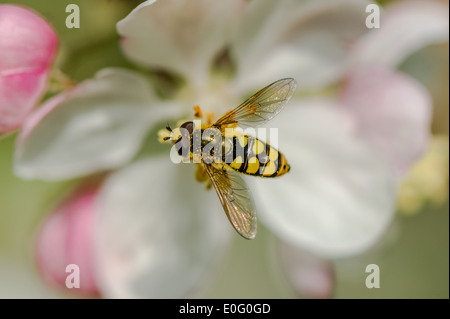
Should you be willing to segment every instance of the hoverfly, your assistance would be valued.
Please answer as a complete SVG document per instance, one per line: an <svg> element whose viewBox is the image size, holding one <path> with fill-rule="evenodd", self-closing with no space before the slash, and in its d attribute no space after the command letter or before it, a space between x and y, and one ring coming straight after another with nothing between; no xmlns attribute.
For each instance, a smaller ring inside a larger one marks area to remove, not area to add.
<svg viewBox="0 0 450 319"><path fill-rule="evenodd" d="M264 177L279 177L290 171L290 167L284 155L273 147L255 137L250 136L236 130L230 135L225 133L228 128L241 127L255 127L265 123L277 115L294 93L296 88L296 81L290 77L276 81L259 91L233 110L226 113L214 123L202 124L197 131L203 133L209 129L215 129L220 133L219 138L201 138L201 143L195 146L193 141L197 125L192 121L185 122L177 128L172 130L168 125L163 132L167 136L160 136L162 141L172 140L180 156L185 150L191 159L195 157L195 150L203 151L207 144L214 140L220 146L221 154L218 160L212 160L214 154L206 153L211 156L206 156L204 152L200 152L201 156L197 166L196 176L197 180L207 182L207 188L214 187L226 214L229 220L237 232L246 239L253 239L256 234L257 226L255 206L249 190L241 174ZM196 118L202 118L202 113L200 107L195 105ZM208 162L205 157L211 157Z"/></svg>

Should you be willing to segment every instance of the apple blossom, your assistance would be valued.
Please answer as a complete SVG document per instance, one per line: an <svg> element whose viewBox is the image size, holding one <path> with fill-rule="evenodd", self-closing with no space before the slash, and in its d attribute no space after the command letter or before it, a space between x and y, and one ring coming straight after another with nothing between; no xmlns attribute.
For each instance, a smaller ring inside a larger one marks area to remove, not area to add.
<svg viewBox="0 0 450 319"><path fill-rule="evenodd" d="M423 151L428 139L431 104L427 91L416 80L395 70L395 65L411 51L448 37L448 17L439 10L426 10L423 19L430 26L426 32L412 32L410 41L396 43L396 51L390 63L378 63L372 53L390 49L380 40L398 34L424 6L420 3L404 1L405 10L386 8L386 15L390 17L384 28L368 31L365 24L367 1L326 1L262 0L256 1L230 0L219 4L204 0L151 0L142 3L116 25L125 55L144 68L182 76L186 84L172 95L161 98L148 89L146 79L137 73L120 69L102 70L93 78L49 100L38 110L28 117L19 136L15 158L15 171L20 177L56 180L85 176L96 172L115 169L99 190L97 223L94 239L97 288L107 297L182 297L190 294L216 266L227 243L231 230L214 192L206 192L194 178L193 166L183 165L174 166L168 154L150 142L150 152L134 160L148 132L156 132L167 121L176 121L192 115L192 106L197 104L218 116L243 101L246 95L280 78L293 77L299 84L299 93L269 125L279 128L279 146L290 162L291 170L286 176L272 180L246 179L253 192L260 221L289 247L301 248L316 256L311 264L328 265L315 258L329 259L359 254L379 240L390 223L395 210L396 191L403 174ZM317 274L322 280L322 288L312 292L326 297L332 289L331 273L326 266ZM231 72L222 72L215 64L221 54L229 60ZM338 88L335 95L317 94L318 90L334 85ZM431 7L449 9L446 5L432 2ZM294 276L299 273L290 268L287 275ZM396 15L407 16L396 23Z"/></svg>

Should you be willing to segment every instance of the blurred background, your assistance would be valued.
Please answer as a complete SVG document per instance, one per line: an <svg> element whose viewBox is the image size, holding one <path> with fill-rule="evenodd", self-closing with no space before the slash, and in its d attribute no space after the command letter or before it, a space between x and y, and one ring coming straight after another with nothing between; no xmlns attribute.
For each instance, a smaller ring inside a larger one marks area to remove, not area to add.
<svg viewBox="0 0 450 319"><path fill-rule="evenodd" d="M421 200L413 207L407 207L408 198L416 196L417 186L407 184L400 193L399 208L393 224L383 242L361 256L336 261L334 271L335 281L334 298L449 298L449 237L448 170L439 168L438 173L446 182L436 200ZM16 133L0 139L0 298L29 297L84 297L51 288L40 277L33 254L34 237L37 227L55 201L77 182L71 181L52 183L21 180L13 175L12 160ZM99 0L93 1L59 0L37 1L7 1L22 4L34 9L47 19L58 33L61 43L56 63L62 71L77 81L93 76L100 68L111 66L124 66L132 69L137 68L125 59L120 50L115 25L142 1L124 0ZM274 252L269 249L278 245L273 237L261 224L258 236L254 241L241 245L241 238L234 236L233 241L217 277L198 293L197 298L294 298L298 297L274 262ZM435 145L435 152L444 154L442 167L448 164L449 102L449 48L447 44L430 46L412 55L399 68L422 82L430 91L434 104L432 133L442 138ZM71 3L79 4L81 11L81 29L67 29L65 25L65 6ZM377 264L381 270L381 288L368 290L365 285L365 267L369 264ZM427 157L414 171L425 188L429 177L436 173L435 161ZM385 4L393 1L381 1Z"/></svg>

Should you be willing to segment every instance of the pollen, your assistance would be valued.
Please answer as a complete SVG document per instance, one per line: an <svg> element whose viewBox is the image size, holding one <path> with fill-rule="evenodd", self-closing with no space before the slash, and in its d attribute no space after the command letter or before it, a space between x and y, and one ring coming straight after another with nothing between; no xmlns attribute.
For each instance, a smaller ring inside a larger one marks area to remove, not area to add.
<svg viewBox="0 0 450 319"><path fill-rule="evenodd" d="M206 115L206 120L207 124L212 124L213 122L214 114L212 112L208 112Z"/></svg>
<svg viewBox="0 0 450 319"><path fill-rule="evenodd" d="M202 110L201 109L199 105L195 105L194 108L194 113L195 111L194 116L197 118L202 118L203 116Z"/></svg>

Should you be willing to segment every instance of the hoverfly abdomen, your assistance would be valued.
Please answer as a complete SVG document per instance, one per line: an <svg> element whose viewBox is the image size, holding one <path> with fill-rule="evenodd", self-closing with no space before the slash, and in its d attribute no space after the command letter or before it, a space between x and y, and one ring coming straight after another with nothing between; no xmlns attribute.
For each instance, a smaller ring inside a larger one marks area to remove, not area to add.
<svg viewBox="0 0 450 319"><path fill-rule="evenodd" d="M237 135L229 139L232 145L224 155L223 160L229 168L243 174L264 177L277 177L283 175L289 171L289 166L284 155L268 144L254 137L245 135Z"/></svg>

